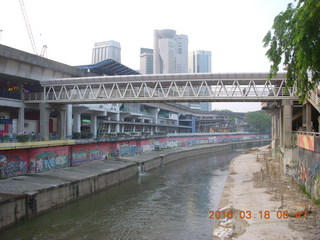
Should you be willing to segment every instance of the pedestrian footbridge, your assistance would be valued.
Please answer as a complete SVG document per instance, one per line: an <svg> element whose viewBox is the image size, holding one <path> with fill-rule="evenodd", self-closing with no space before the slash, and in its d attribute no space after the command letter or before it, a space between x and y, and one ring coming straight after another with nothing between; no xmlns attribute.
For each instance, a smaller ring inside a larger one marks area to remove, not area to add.
<svg viewBox="0 0 320 240"><path fill-rule="evenodd" d="M279 100L296 100L296 90L294 87L286 88L286 73L279 73L274 79L268 80L269 73L204 73L197 74L176 74L109 76L70 78L63 78L40 81L44 91L40 93L26 93L24 99L26 103L37 103L41 102L52 103L69 104L114 103L137 102L194 102L198 101L205 102L265 102Z"/></svg>

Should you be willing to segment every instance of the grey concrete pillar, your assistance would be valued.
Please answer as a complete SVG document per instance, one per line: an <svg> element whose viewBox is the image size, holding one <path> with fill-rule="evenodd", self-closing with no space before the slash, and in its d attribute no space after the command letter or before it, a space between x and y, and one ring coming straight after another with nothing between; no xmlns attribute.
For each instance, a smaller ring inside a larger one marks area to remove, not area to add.
<svg viewBox="0 0 320 240"><path fill-rule="evenodd" d="M274 150L279 147L280 141L280 125L279 127L280 118L279 114L280 110L278 109L275 109L268 111L272 116L272 149L274 149Z"/></svg>
<svg viewBox="0 0 320 240"><path fill-rule="evenodd" d="M20 109L19 107L18 116L18 124L17 128L18 132L19 133L23 134L25 130L24 124L25 122L25 107L23 103ZM24 98L23 86L22 82L18 82L18 89L21 96L21 99L23 102Z"/></svg>
<svg viewBox="0 0 320 240"><path fill-rule="evenodd" d="M311 114L311 105L310 103L306 103L306 113L305 111L306 117L306 130L307 132L311 132L312 130Z"/></svg>
<svg viewBox="0 0 320 240"><path fill-rule="evenodd" d="M40 103L40 138L44 140L49 140L49 124L50 110L46 107L48 107L48 104L46 103Z"/></svg>
<svg viewBox="0 0 320 240"><path fill-rule="evenodd" d="M97 116L95 115L90 115L90 131L93 135L93 138L96 138L97 136Z"/></svg>
<svg viewBox="0 0 320 240"><path fill-rule="evenodd" d="M283 116L282 122L283 130L282 128L283 142L283 147L291 147L292 145L292 101L288 100L283 100L283 104L282 111L283 112L282 116Z"/></svg>
<svg viewBox="0 0 320 240"><path fill-rule="evenodd" d="M280 144L280 137L282 129L281 130L280 114L280 110L278 109L276 113L275 123L276 125L275 129L276 137L276 143L278 147Z"/></svg>
<svg viewBox="0 0 320 240"><path fill-rule="evenodd" d="M66 112L68 112L64 109L60 109L62 110L59 110L60 114L60 124L59 129L60 127L59 136L60 134L60 139L65 139L67 133L67 129Z"/></svg>
<svg viewBox="0 0 320 240"><path fill-rule="evenodd" d="M24 126L25 120L25 107L23 103L20 109L19 107L18 114L18 127L17 125L18 134L23 134L25 130Z"/></svg>
<svg viewBox="0 0 320 240"><path fill-rule="evenodd" d="M116 133L120 132L120 123L116 123L115 131ZM116 121L119 122L120 120L120 113L117 113L116 116Z"/></svg>
<svg viewBox="0 0 320 240"><path fill-rule="evenodd" d="M67 121L67 128L66 133L67 137L71 137L70 138L72 137L72 132L73 128L72 130L73 125L72 114L72 106L73 105L69 104L67 106L67 113L66 111L67 117L66 115Z"/></svg>
<svg viewBox="0 0 320 240"><path fill-rule="evenodd" d="M72 131L75 132L81 132L81 114L76 112L74 112L73 115L73 120Z"/></svg>
<svg viewBox="0 0 320 240"><path fill-rule="evenodd" d="M306 129L306 105L303 105L302 110L302 128L303 126L302 130L305 131Z"/></svg>

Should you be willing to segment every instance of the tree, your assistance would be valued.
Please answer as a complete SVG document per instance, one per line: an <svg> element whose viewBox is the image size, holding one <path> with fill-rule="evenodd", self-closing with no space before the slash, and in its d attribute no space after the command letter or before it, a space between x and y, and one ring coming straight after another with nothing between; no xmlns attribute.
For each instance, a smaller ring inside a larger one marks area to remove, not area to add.
<svg viewBox="0 0 320 240"><path fill-rule="evenodd" d="M288 4L286 11L280 13L274 20L272 31L269 31L263 39L264 47L268 47L266 54L271 62L270 73L270 78L275 77L279 69L279 66L282 62L287 69L287 87L297 86L298 94L301 98L302 101L308 97L309 91L315 88L320 81L320 0L299 0L295 7L292 3Z"/></svg>
<svg viewBox="0 0 320 240"><path fill-rule="evenodd" d="M261 111L249 112L247 114L247 123L249 124L250 128L252 131L263 132L270 132L271 130L271 116L267 114L264 110L259 110Z"/></svg>

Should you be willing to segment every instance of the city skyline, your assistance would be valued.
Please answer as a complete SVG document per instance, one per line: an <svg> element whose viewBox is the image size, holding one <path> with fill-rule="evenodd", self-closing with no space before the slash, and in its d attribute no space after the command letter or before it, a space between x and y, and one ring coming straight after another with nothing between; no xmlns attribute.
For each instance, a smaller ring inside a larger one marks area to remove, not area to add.
<svg viewBox="0 0 320 240"><path fill-rule="evenodd" d="M247 0L241 1L233 0L229 1L201 0L196 4L192 1L184 1L184 2L164 0L158 5L155 12L153 2L147 0L106 2L101 0L83 1L70 0L66 1L59 0L53 1L25 0L25 5L37 47L39 52L44 44L48 46L47 51L47 58L71 65L84 65L90 63L91 59L92 49L94 43L113 39L121 43L122 63L133 69L139 69L140 61L140 48L153 48L153 30L158 29L174 29L180 34L188 35L189 41L189 50L203 49L212 52L213 66L213 72L269 72L269 62L265 54L266 50L263 46L262 39L272 26L274 18L280 12L285 10L289 0ZM32 49L18 1L5 0L0 2L0 43L15 48L32 53ZM142 9L144 14L139 14Z"/></svg>

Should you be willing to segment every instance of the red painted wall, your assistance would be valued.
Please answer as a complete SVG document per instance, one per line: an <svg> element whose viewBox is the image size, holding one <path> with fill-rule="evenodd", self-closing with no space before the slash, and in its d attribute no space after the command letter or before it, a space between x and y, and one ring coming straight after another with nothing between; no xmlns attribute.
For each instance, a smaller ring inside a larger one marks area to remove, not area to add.
<svg viewBox="0 0 320 240"><path fill-rule="evenodd" d="M270 135L260 135L258 136L250 134L252 135L242 135L210 136L188 137L160 138L133 140L114 142L107 142L86 144L82 144L63 146L14 150L8 150L0 151L0 178L6 178L27 173L37 173L47 171L51 169L78 165L92 161L109 159L121 156L126 156L154 150L154 146L160 146L160 148L169 148L183 146L187 146L210 143L214 143L262 138L265 139Z"/></svg>

